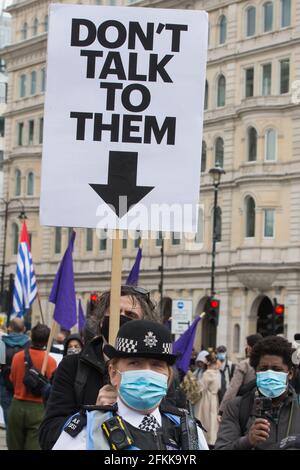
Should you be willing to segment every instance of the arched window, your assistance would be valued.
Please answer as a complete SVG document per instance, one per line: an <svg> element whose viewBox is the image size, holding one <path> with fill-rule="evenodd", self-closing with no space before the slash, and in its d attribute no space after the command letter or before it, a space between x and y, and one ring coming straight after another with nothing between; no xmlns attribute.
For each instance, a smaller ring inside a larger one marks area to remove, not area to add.
<svg viewBox="0 0 300 470"><path fill-rule="evenodd" d="M36 93L36 71L32 71L31 74L31 95L37 94Z"/></svg>
<svg viewBox="0 0 300 470"><path fill-rule="evenodd" d="M61 227L56 227L55 230L55 254L59 254L61 253L62 243L62 232Z"/></svg>
<svg viewBox="0 0 300 470"><path fill-rule="evenodd" d="M93 230L92 228L88 228L86 231L86 251L93 251Z"/></svg>
<svg viewBox="0 0 300 470"><path fill-rule="evenodd" d="M26 38L27 40L28 26L27 22L24 22L23 25L21 32L21 38L25 40Z"/></svg>
<svg viewBox="0 0 300 470"><path fill-rule="evenodd" d="M24 74L22 74L19 79L19 83L20 89L19 87L20 96L21 98L26 96L26 75Z"/></svg>
<svg viewBox="0 0 300 470"><path fill-rule="evenodd" d="M239 324L235 324L234 326L233 339L233 353L239 353L240 349L240 326Z"/></svg>
<svg viewBox="0 0 300 470"><path fill-rule="evenodd" d="M205 86L205 95L204 106L204 110L207 110L208 108L208 99L209 87L208 82L206 79Z"/></svg>
<svg viewBox="0 0 300 470"><path fill-rule="evenodd" d="M265 134L265 160L268 161L272 161L276 160L276 145L277 135L276 130L272 129L268 129Z"/></svg>
<svg viewBox="0 0 300 470"><path fill-rule="evenodd" d="M221 75L218 80L217 93L217 106L220 107L225 106L226 96L226 80L224 76L225 75Z"/></svg>
<svg viewBox="0 0 300 470"><path fill-rule="evenodd" d="M33 36L36 36L38 33L38 20L36 17L33 22L33 26L32 28L33 32Z"/></svg>
<svg viewBox="0 0 300 470"><path fill-rule="evenodd" d="M251 238L255 236L255 202L253 198L249 196L248 196L245 201L246 222L246 225L245 230L246 234L245 234L247 238Z"/></svg>
<svg viewBox="0 0 300 470"><path fill-rule="evenodd" d="M221 167L223 167L224 163L224 142L222 138L220 137L218 137L215 144L215 165Z"/></svg>
<svg viewBox="0 0 300 470"><path fill-rule="evenodd" d="M266 2L263 6L263 16L264 20L263 31L266 32L272 31L273 27L273 3L271 2Z"/></svg>
<svg viewBox="0 0 300 470"><path fill-rule="evenodd" d="M223 44L226 42L227 34L227 20L225 15L222 15L219 22L219 44Z"/></svg>
<svg viewBox="0 0 300 470"><path fill-rule="evenodd" d="M249 37L253 36L255 34L256 28L256 8L252 6L246 10L246 36Z"/></svg>
<svg viewBox="0 0 300 470"><path fill-rule="evenodd" d="M216 211L215 218L216 216L215 233L215 238L216 242L220 242L222 238L222 211L220 207L216 207Z"/></svg>
<svg viewBox="0 0 300 470"><path fill-rule="evenodd" d="M257 157L257 132L255 128L251 127L248 130L248 161L256 161Z"/></svg>
<svg viewBox="0 0 300 470"><path fill-rule="evenodd" d="M34 174L33 172L29 172L28 174L27 181L27 195L32 196L34 195Z"/></svg>
<svg viewBox="0 0 300 470"><path fill-rule="evenodd" d="M13 223L12 226L12 240L13 244L12 249L13 249L13 253L15 256L18 252L19 240L19 226L15 223Z"/></svg>
<svg viewBox="0 0 300 470"><path fill-rule="evenodd" d="M44 32L48 32L48 15L46 15L44 19Z"/></svg>
<svg viewBox="0 0 300 470"><path fill-rule="evenodd" d="M204 141L202 141L202 146L201 163L201 173L205 172L206 168L207 154L207 149L206 142Z"/></svg>
<svg viewBox="0 0 300 470"><path fill-rule="evenodd" d="M21 194L21 172L18 168L15 172L15 196L20 196Z"/></svg>

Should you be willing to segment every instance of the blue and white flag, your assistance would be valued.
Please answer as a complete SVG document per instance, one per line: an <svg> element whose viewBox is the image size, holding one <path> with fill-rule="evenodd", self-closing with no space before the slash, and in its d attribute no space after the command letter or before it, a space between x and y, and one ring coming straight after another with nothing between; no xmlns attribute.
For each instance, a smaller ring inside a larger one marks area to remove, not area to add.
<svg viewBox="0 0 300 470"><path fill-rule="evenodd" d="M31 306L37 294L37 287L35 274L30 249L29 239L26 225L24 221L22 228L18 253L16 272L14 283L13 302L13 314L19 317L24 316L26 312Z"/></svg>

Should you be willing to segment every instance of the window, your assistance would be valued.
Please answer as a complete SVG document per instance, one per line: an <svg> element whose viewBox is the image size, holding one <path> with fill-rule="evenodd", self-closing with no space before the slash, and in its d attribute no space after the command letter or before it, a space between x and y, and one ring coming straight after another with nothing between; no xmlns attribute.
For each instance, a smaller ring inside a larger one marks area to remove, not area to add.
<svg viewBox="0 0 300 470"><path fill-rule="evenodd" d="M276 146L277 134L275 130L273 129L268 129L265 134L265 160L268 161L275 161L276 159Z"/></svg>
<svg viewBox="0 0 300 470"><path fill-rule="evenodd" d="M197 232L195 236L195 243L197 244L201 244L203 243L204 235L204 213L203 206L198 208L198 219Z"/></svg>
<svg viewBox="0 0 300 470"><path fill-rule="evenodd" d="M235 324L234 326L233 339L233 353L239 353L240 349L240 326L239 324Z"/></svg>
<svg viewBox="0 0 300 470"><path fill-rule="evenodd" d="M21 194L21 172L18 168L15 172L15 196L20 196Z"/></svg>
<svg viewBox="0 0 300 470"><path fill-rule="evenodd" d="M20 77L20 90L19 88L20 96L21 98L26 96L26 75L24 74L23 73Z"/></svg>
<svg viewBox="0 0 300 470"><path fill-rule="evenodd" d="M46 15L44 19L44 32L48 32L48 15Z"/></svg>
<svg viewBox="0 0 300 470"><path fill-rule="evenodd" d="M33 36L36 36L38 33L38 20L39 19L35 18L33 24L32 31L33 29Z"/></svg>
<svg viewBox="0 0 300 470"><path fill-rule="evenodd" d="M218 80L217 99L217 106L220 107L225 106L226 85L226 83L225 76L221 75Z"/></svg>
<svg viewBox="0 0 300 470"><path fill-rule="evenodd" d="M245 96L248 97L252 97L254 94L254 68L252 67L245 70Z"/></svg>
<svg viewBox="0 0 300 470"><path fill-rule="evenodd" d="M12 226L12 231L13 249L13 253L15 256L18 252L19 240L19 226L15 223L14 222Z"/></svg>
<svg viewBox="0 0 300 470"><path fill-rule="evenodd" d="M138 229L135 233L134 246L135 248L139 248L141 240L141 233Z"/></svg>
<svg viewBox="0 0 300 470"><path fill-rule="evenodd" d="M216 141L215 148L215 165L221 167L223 167L224 163L224 142L222 138L220 137L218 137Z"/></svg>
<svg viewBox="0 0 300 470"><path fill-rule="evenodd" d="M46 71L44 67L42 70L41 68L41 92L45 92L46 86Z"/></svg>
<svg viewBox="0 0 300 470"><path fill-rule="evenodd" d="M264 64L262 67L262 95L265 96L271 95L271 84L272 68L272 64L270 63L268 64Z"/></svg>
<svg viewBox="0 0 300 470"><path fill-rule="evenodd" d="M34 174L33 172L29 172L28 174L27 181L27 195L29 196L33 196L34 194Z"/></svg>
<svg viewBox="0 0 300 470"><path fill-rule="evenodd" d="M275 213L274 209L265 209L264 212L264 237L267 238L273 238L274 236L274 217Z"/></svg>
<svg viewBox="0 0 300 470"><path fill-rule="evenodd" d="M291 0L281 0L281 27L287 27L291 25Z"/></svg>
<svg viewBox="0 0 300 470"><path fill-rule="evenodd" d="M100 235L99 246L99 250L101 251L105 251L107 248L107 230L103 229L105 230L101 230Z"/></svg>
<svg viewBox="0 0 300 470"><path fill-rule="evenodd" d="M122 245L124 250L127 249L127 238L124 237L122 241Z"/></svg>
<svg viewBox="0 0 300 470"><path fill-rule="evenodd" d="M202 141L202 146L201 163L201 173L204 173L206 169L207 151L206 141Z"/></svg>
<svg viewBox="0 0 300 470"><path fill-rule="evenodd" d="M34 120L29 120L28 137L28 143L29 145L33 145L34 141Z"/></svg>
<svg viewBox="0 0 300 470"><path fill-rule="evenodd" d="M158 236L156 240L156 246L162 246L162 240L163 240L162 236L162 232L160 230L158 233Z"/></svg>
<svg viewBox="0 0 300 470"><path fill-rule="evenodd" d="M248 129L248 161L256 161L257 155L257 132L255 128L252 127Z"/></svg>
<svg viewBox="0 0 300 470"><path fill-rule="evenodd" d="M273 3L271 2L266 2L263 6L263 10L264 22L263 31L266 32L272 31L273 27Z"/></svg>
<svg viewBox="0 0 300 470"><path fill-rule="evenodd" d="M220 242L222 238L222 212L220 207L216 207L215 220L215 238L216 242Z"/></svg>
<svg viewBox="0 0 300 470"><path fill-rule="evenodd" d="M246 236L247 238L251 238L255 236L255 202L253 198L251 197L247 197L246 200L245 204L246 208Z"/></svg>
<svg viewBox="0 0 300 470"><path fill-rule="evenodd" d="M249 37L253 36L255 34L256 28L256 11L255 7L249 7L246 11L246 36Z"/></svg>
<svg viewBox="0 0 300 470"><path fill-rule="evenodd" d="M289 88L290 68L290 63L289 59L285 59L285 60L280 61L280 94L288 93L289 92Z"/></svg>
<svg viewBox="0 0 300 470"><path fill-rule="evenodd" d="M86 251L93 251L93 229L89 228L87 229L86 230Z"/></svg>
<svg viewBox="0 0 300 470"><path fill-rule="evenodd" d="M4 137L5 133L5 121L3 116L0 116L0 137Z"/></svg>
<svg viewBox="0 0 300 470"><path fill-rule="evenodd" d="M180 233L176 232L172 232L172 245L179 245L181 240L180 239Z"/></svg>
<svg viewBox="0 0 300 470"><path fill-rule="evenodd" d="M68 230L68 242L70 240L73 232L73 228L71 227L69 227Z"/></svg>
<svg viewBox="0 0 300 470"><path fill-rule="evenodd" d="M19 146L22 146L23 144L23 134L24 124L23 122L19 122L18 124L17 122L17 142Z"/></svg>
<svg viewBox="0 0 300 470"><path fill-rule="evenodd" d="M26 21L23 25L22 29L21 30L21 39L25 40L26 39L27 39L28 26Z"/></svg>
<svg viewBox="0 0 300 470"><path fill-rule="evenodd" d="M31 95L37 94L36 93L36 71L32 71L31 74Z"/></svg>
<svg viewBox="0 0 300 470"><path fill-rule="evenodd" d="M43 117L39 119L39 144L42 144L43 142Z"/></svg>
<svg viewBox="0 0 300 470"><path fill-rule="evenodd" d="M205 86L205 93L204 106L204 110L207 110L208 108L208 95L209 89L208 82L206 79Z"/></svg>
<svg viewBox="0 0 300 470"><path fill-rule="evenodd" d="M225 43L226 42L227 34L227 21L226 16L222 15L220 19L219 26L219 43L220 45Z"/></svg>
<svg viewBox="0 0 300 470"><path fill-rule="evenodd" d="M61 253L62 243L62 232L61 227L56 227L55 230L55 254L59 254Z"/></svg>

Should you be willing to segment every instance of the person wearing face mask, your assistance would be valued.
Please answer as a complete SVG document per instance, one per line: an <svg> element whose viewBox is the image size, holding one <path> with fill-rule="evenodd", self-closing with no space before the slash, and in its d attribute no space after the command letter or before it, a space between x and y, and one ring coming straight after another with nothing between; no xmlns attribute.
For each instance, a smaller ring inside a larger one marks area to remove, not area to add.
<svg viewBox="0 0 300 470"><path fill-rule="evenodd" d="M250 358L250 364L255 369L256 377L256 387L248 393L229 402L225 410L219 430L215 449L222 450L267 450L278 449L282 440L300 433L300 408L295 391L290 384L293 374L294 365L292 361L294 350L287 340L278 336L269 336L258 342L253 348Z"/></svg>
<svg viewBox="0 0 300 470"><path fill-rule="evenodd" d="M172 366L178 357L172 353L172 339L169 329L159 323L146 320L126 322L119 330L114 347L108 344L104 346L103 352L109 360L108 365L108 371L111 384L117 391L117 399L114 406L98 407L84 407L85 413L81 412L72 417L65 425L59 438L53 447L53 450L173 450L187 449L209 450L200 426L183 411L165 404L163 400L166 396L173 377L173 371ZM190 419L195 431L193 442L186 439L184 425L186 419Z"/></svg>
<svg viewBox="0 0 300 470"><path fill-rule="evenodd" d="M79 411L81 405L94 405L115 400L115 391L108 385L108 379L103 348L108 339L110 306L110 290L100 296L93 324L95 328L94 335L89 331L90 340L85 345L80 354L66 355L59 365L56 372L47 404L45 415L39 431L40 447L45 450L52 448L60 433L63 425L67 419ZM133 320L147 319L154 320L158 318L154 305L150 299L149 292L142 288L130 286L122 286L120 302L120 325Z"/></svg>
<svg viewBox="0 0 300 470"><path fill-rule="evenodd" d="M82 350L84 345L81 336L78 334L72 334L68 336L64 342L64 347L63 356L74 354L79 354Z"/></svg>
<svg viewBox="0 0 300 470"><path fill-rule="evenodd" d="M220 366L219 370L221 375L221 389L220 387L218 394L219 402L220 404L225 394L231 380L232 379L235 368L235 364L234 364L228 359L226 346L222 345L217 348L217 358L219 362Z"/></svg>

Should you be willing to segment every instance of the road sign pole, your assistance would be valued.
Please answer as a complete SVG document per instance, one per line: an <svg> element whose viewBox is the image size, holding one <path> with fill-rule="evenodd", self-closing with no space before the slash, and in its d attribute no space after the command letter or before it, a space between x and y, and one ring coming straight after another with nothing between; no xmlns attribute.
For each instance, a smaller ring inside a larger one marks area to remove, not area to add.
<svg viewBox="0 0 300 470"><path fill-rule="evenodd" d="M120 230L116 230L114 236L112 240L112 260L111 283L110 308L109 337L109 344L114 345L120 323L120 303L121 289L122 267L122 233Z"/></svg>

